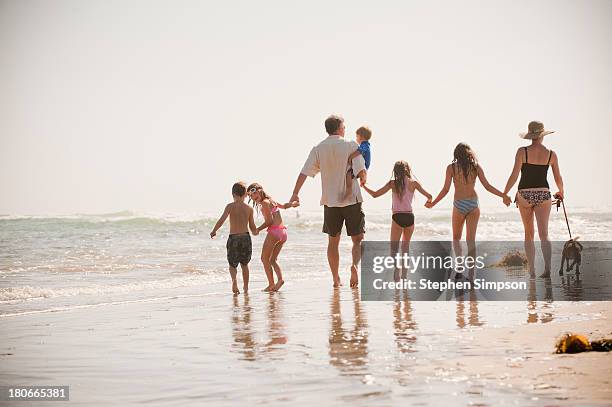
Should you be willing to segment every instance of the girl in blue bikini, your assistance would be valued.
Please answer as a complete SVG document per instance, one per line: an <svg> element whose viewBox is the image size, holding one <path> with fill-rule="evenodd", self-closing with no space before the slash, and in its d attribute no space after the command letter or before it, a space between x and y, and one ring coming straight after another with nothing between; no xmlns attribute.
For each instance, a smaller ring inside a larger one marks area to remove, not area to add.
<svg viewBox="0 0 612 407"><path fill-rule="evenodd" d="M453 206L452 219L452 227L453 241L457 242L461 240L464 223L466 226L466 241L469 243L475 241L476 232L480 214L478 199L475 189L476 179L479 179L481 183L487 191L502 198L507 207L511 201L509 197L491 185L486 178L482 168L478 163L475 155L472 149L466 143L459 143L454 150L454 161L446 167L446 177L444 185L437 197L430 203L426 204L427 207L431 208L444 198L449 191L450 187L452 181L455 188Z"/></svg>

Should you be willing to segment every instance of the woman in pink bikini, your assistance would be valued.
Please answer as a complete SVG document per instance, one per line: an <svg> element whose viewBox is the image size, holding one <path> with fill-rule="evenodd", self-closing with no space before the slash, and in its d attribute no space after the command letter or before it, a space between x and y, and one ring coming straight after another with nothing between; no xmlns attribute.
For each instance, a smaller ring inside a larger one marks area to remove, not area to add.
<svg viewBox="0 0 612 407"><path fill-rule="evenodd" d="M260 184L256 183L252 183L247 189L247 193L254 206L264 217L264 223L257 228L257 233L267 228L267 235L262 248L261 258L268 281L268 285L263 291L267 292L278 291L284 283L282 275L282 271L278 262L278 256L284 244L287 240L287 229L284 225L279 209L280 208L286 209L292 207L298 206L298 202L283 204L278 204L265 192ZM274 272L278 278L276 284L274 281Z"/></svg>
<svg viewBox="0 0 612 407"><path fill-rule="evenodd" d="M394 164L393 173L393 179L389 181L379 190L375 191L364 185L364 189L374 198L384 195L391 190L392 192L392 222L390 235L391 247L391 255L395 256L399 249L399 241L402 240L402 252L408 253L410 240L414 230L414 216L412 206L414 195L414 191L417 190L427 198L427 202L431 203L432 195L423 188L418 181L412 178L411 168L407 162L403 161L398 161ZM394 279L399 282L399 270L396 269ZM402 278L406 277L405 269Z"/></svg>

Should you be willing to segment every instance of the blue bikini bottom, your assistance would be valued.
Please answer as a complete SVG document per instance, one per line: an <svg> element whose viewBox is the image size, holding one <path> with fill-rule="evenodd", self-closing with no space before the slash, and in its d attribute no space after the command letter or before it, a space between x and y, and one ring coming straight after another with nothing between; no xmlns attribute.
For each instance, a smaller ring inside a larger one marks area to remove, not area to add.
<svg viewBox="0 0 612 407"><path fill-rule="evenodd" d="M468 214L479 206L479 203L477 198L473 199L466 199L454 200L453 204L455 208L457 208L463 215L467 215Z"/></svg>

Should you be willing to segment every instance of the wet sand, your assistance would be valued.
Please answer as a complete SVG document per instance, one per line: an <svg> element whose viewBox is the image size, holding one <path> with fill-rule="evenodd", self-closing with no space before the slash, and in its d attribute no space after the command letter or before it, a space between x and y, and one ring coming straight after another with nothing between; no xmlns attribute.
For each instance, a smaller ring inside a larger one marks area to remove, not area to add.
<svg viewBox="0 0 612 407"><path fill-rule="evenodd" d="M611 404L612 354L553 355L554 338L568 330L595 336L612 334L611 303L456 302L414 302L399 294L394 302L365 302L347 286L334 291L327 278L295 281L289 275L281 293L268 294L258 291L261 282L255 280L248 295L231 296L226 282L174 296L131 302L96 305L0 318L0 384L25 385L44 384L69 385L71 401L53 405L92 406L149 404L165 406L258 404L384 406L395 404L443 405L578 405Z"/></svg>
<svg viewBox="0 0 612 407"><path fill-rule="evenodd" d="M518 327L492 328L470 333L464 340L470 344L463 355L448 359L439 369L438 374L442 376L453 376L464 375L471 379L480 379L502 386L520 389L530 394L533 401L552 398L559 401L566 401L572 405L595 404L612 405L612 352L587 352L579 354L553 354L554 339L567 332L586 334L590 340L606 337L612 337L612 323L609 319L610 313L610 302L601 302L586 305L574 303L561 314L571 319L571 314L587 315L594 319L586 321L572 321L522 325Z"/></svg>

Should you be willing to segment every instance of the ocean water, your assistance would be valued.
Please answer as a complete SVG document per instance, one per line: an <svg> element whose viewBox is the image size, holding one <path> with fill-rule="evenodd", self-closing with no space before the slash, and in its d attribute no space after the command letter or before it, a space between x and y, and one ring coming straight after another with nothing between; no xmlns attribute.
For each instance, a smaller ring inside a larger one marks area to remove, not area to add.
<svg viewBox="0 0 612 407"><path fill-rule="evenodd" d="M479 302L470 294L456 301L418 302L399 292L395 301L373 302L361 300L356 289L332 290L326 257L326 237L321 232L321 212L285 211L284 216L290 235L281 257L286 283L280 293L262 293L264 274L258 256L264 236L254 237L254 255L251 264L251 287L249 295L231 296L225 253L226 228L213 240L208 235L217 218L205 215L157 215L126 212L97 215L36 216L1 216L0 226L0 383L4 385L70 385L70 406L144 405L166 406L259 404L309 406L315 403L323 405L385 406L398 404L507 406L578 405L573 393L549 384L548 370L526 389L514 387L508 373L473 375L466 366L474 363L474 355L507 368L531 359L549 362L555 333L538 339L546 351L535 349L530 342L524 347L513 346L515 326L526 325L547 328L556 323L588 323L605 317L590 303L577 312L572 302L547 301ZM483 211L478 235L481 240L519 240L523 233L517 211ZM608 240L612 223L612 212L588 210L572 212L572 230L590 240ZM416 240L448 240L450 236L450 211L438 210L417 212ZM387 240L389 231L389 213L367 211L367 240ZM475 334L499 329L510 329L511 337L481 345L471 342ZM566 239L563 216L553 212L550 231L553 239ZM347 282L351 240L343 237L341 251L341 277ZM546 288L538 278L538 291Z"/></svg>
<svg viewBox="0 0 612 407"><path fill-rule="evenodd" d="M226 283L229 279L225 257L226 225L213 240L208 235L217 218L203 214L143 214L124 211L116 213L93 215L33 216L0 215L0 316L126 301L138 301L178 295L193 295L206 291L208 286ZM289 239L280 257L288 282L309 279L329 279L326 256L326 237L322 232L322 211L309 212L290 210L283 213L289 232ZM520 240L523 232L518 210L495 211L483 209L478 230L478 240ZM573 233L587 240L608 240L612 235L612 211L583 208L572 210L570 219ZM414 240L450 240L450 210L417 211ZM386 211L366 212L366 240L388 240L390 216ZM259 257L263 234L254 238L253 260L251 264L252 287L256 289L263 284L264 276ZM567 240L567 232L563 214L552 210L550 225L551 240ZM348 267L350 238L342 238L341 271Z"/></svg>

